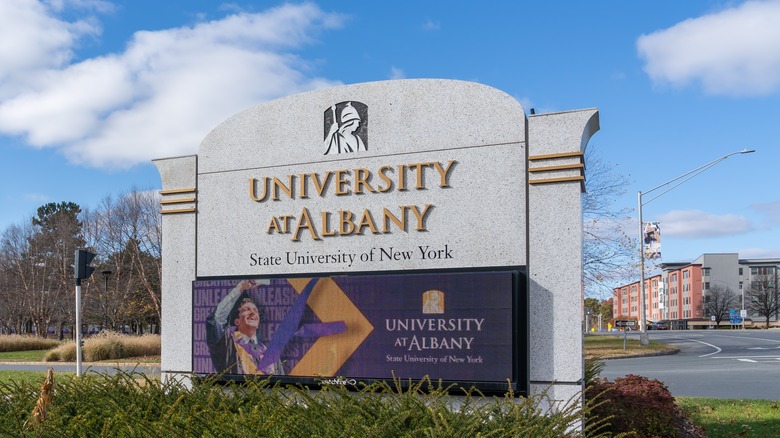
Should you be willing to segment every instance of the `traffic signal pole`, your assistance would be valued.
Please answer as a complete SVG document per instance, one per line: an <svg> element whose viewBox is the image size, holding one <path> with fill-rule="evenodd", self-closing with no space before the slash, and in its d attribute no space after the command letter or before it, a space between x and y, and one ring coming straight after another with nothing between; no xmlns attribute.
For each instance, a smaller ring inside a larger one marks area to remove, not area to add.
<svg viewBox="0 0 780 438"><path fill-rule="evenodd" d="M76 296L75 300L76 312L75 332L76 348L76 373L77 377L82 377L82 349L81 316L81 280L89 278L94 271L94 267L89 266L91 262L97 255L83 249L76 249L74 256L74 276L76 288L75 291Z"/></svg>
<svg viewBox="0 0 780 438"><path fill-rule="evenodd" d="M76 296L75 300L76 312L76 331L75 329L76 337L76 377L82 377L82 344L81 335L82 337L81 328L81 288L80 279L76 279L76 287L75 292Z"/></svg>

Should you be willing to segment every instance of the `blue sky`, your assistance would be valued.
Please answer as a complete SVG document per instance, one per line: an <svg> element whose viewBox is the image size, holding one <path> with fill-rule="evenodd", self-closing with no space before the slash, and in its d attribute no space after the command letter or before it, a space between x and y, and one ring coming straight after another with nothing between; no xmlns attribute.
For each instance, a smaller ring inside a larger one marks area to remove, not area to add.
<svg viewBox="0 0 780 438"><path fill-rule="evenodd" d="M780 1L567 1L430 1L285 3L273 1L221 2L200 0L173 1L3 0L0 4L0 206L0 230L27 219L45 202L73 201L85 207L95 208L102 197L131 189L160 189L160 179L150 159L197 153L198 144L211 129L231 115L270 99L321 87L397 78L445 78L480 82L505 91L538 113L599 107L602 127L588 146L632 180L615 206L635 208L637 190L646 190L719 157L747 147L758 152L734 156L644 207L645 220L661 221L664 261L686 261L706 252L738 252L743 257L780 257L780 146L776 135L780 106ZM637 226L626 220L626 229L634 235Z"/></svg>

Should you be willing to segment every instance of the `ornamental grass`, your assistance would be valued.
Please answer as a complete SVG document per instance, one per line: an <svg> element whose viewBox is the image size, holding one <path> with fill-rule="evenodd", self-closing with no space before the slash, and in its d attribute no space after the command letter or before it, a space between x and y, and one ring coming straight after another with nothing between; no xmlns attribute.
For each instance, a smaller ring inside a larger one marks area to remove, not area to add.
<svg viewBox="0 0 780 438"><path fill-rule="evenodd" d="M59 345L60 341L40 337L32 335L24 335L12 334L10 335L4 335L0 336L0 352L26 351L35 350L47 350L55 347Z"/></svg>
<svg viewBox="0 0 780 438"><path fill-rule="evenodd" d="M161 339L159 335L152 335L134 336L107 331L90 337L84 341L82 350L84 360L89 362L105 360L120 359L134 357L159 356L161 349ZM62 361L71 362L76 360L76 347L75 342L67 342L47 352L44 358L45 361Z"/></svg>

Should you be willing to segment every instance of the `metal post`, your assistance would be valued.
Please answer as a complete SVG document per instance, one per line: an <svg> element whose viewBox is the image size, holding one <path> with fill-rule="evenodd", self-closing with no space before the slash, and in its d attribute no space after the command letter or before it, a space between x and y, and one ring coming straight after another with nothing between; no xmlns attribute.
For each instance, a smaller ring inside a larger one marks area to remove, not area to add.
<svg viewBox="0 0 780 438"><path fill-rule="evenodd" d="M644 241L642 202L642 192L638 191L638 209L639 231L640 272L640 300L641 310L640 345L649 345L649 340L646 328L646 301L645 284Z"/></svg>
<svg viewBox="0 0 780 438"><path fill-rule="evenodd" d="M744 283L743 286L741 290L741 310L740 314L744 313L745 315L742 319L742 328L744 331L745 327L745 320L747 316L747 312L742 312L746 309L745 304Z"/></svg>
<svg viewBox="0 0 780 438"><path fill-rule="evenodd" d="M105 270L101 272L104 277L105 282L104 283L104 300L103 306L104 304L103 311L103 330L108 330L107 324L108 316L107 305L108 283L109 278L112 273L112 270Z"/></svg>
<svg viewBox="0 0 780 438"><path fill-rule="evenodd" d="M81 334L81 285L79 280L76 280L76 326L75 330L76 338L76 376L81 378L82 374L82 357Z"/></svg>

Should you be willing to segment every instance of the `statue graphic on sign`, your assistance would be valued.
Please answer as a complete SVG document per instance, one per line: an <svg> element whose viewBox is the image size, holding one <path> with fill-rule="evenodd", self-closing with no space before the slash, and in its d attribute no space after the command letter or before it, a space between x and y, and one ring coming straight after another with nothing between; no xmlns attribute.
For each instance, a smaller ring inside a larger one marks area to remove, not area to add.
<svg viewBox="0 0 780 438"><path fill-rule="evenodd" d="M331 155L363 151L367 151L367 105L354 101L352 102L342 102L332 106L325 111L324 118L325 124L324 155Z"/></svg>
<svg viewBox="0 0 780 438"><path fill-rule="evenodd" d="M437 290L430 290L423 293L423 314L444 314L444 292Z"/></svg>

